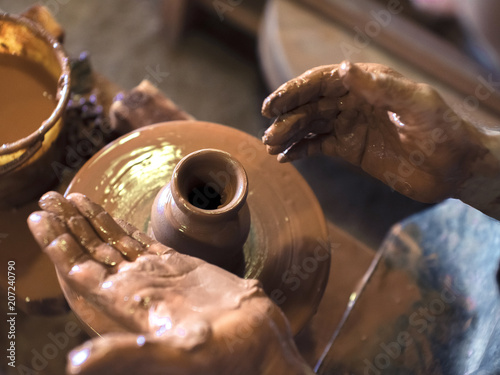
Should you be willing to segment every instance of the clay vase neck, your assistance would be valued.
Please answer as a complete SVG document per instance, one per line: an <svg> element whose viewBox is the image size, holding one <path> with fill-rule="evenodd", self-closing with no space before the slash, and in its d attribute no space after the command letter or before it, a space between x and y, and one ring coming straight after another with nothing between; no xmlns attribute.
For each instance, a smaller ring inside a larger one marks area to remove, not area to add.
<svg viewBox="0 0 500 375"><path fill-rule="evenodd" d="M214 149L204 149L185 156L175 167L171 180L157 195L153 204L151 215L151 233L158 241L182 253L197 257L235 273L240 273L244 263L243 246L248 236L250 228L250 215L246 200L248 192L248 182L246 173L242 165L228 153Z"/></svg>

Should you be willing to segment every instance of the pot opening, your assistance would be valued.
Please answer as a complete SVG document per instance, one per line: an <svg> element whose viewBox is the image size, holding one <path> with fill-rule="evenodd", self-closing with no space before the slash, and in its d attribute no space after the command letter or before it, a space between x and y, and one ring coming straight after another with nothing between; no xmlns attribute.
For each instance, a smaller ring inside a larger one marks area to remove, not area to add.
<svg viewBox="0 0 500 375"><path fill-rule="evenodd" d="M222 196L212 184L206 183L195 187L190 191L188 195L188 199L189 203L198 208L205 210L214 210L218 208L222 205Z"/></svg>
<svg viewBox="0 0 500 375"><path fill-rule="evenodd" d="M235 205L243 199L246 193L246 180L245 173L241 166L236 162L226 153L215 150L203 150L203 151L192 154L185 159L179 166L176 177L176 181L179 194L189 204L198 209L210 211L223 209L230 210Z"/></svg>

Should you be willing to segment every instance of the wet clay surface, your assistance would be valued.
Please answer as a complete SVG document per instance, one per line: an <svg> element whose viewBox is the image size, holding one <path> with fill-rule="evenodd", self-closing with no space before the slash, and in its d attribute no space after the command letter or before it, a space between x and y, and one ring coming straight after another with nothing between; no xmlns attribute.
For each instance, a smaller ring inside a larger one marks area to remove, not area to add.
<svg viewBox="0 0 500 375"><path fill-rule="evenodd" d="M213 149L204 149L185 156L175 167L170 183L158 193L151 210L151 230L149 234L163 244L173 248L178 252L199 258L239 275L243 273L245 266L245 257L243 249L250 230L250 213L246 200L248 192L248 178L242 165L228 153Z"/></svg>
<svg viewBox="0 0 500 375"><path fill-rule="evenodd" d="M37 130L46 119L50 116L56 105L56 99L57 81L41 66L24 58L12 55L0 54L0 108L0 144L10 143L25 137Z"/></svg>
<svg viewBox="0 0 500 375"><path fill-rule="evenodd" d="M326 226L319 204L310 189L295 168L289 165L281 165L267 153L259 140L240 131L219 125L205 122L180 121L158 124L130 133L114 142L93 157L76 175L67 192L80 192L101 205L114 217L128 221L143 231L147 231L152 203L157 193L169 180L175 165L188 153L205 148L214 148L228 152L244 166L248 176L249 189L247 201L250 211L251 223L250 234L244 248L246 263L245 278L258 278L263 284L265 291L286 314L295 333L308 320L319 302L328 276L329 262L329 246Z"/></svg>

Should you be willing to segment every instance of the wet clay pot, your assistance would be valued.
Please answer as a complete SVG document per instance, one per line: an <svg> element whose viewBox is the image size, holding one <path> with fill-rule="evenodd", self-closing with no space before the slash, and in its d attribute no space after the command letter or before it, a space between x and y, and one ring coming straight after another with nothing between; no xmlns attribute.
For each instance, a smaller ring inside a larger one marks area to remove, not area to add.
<svg viewBox="0 0 500 375"><path fill-rule="evenodd" d="M260 140L233 128L207 122L187 121L173 121L144 127L114 141L88 161L77 174L68 188L67 193L80 192L101 205L114 217L125 220L179 251L183 251L223 266L246 278L254 278L261 281L266 292L284 312L289 320L294 333L298 333L315 312L323 294L328 279L330 263L330 248L326 224L320 205L308 185L292 165L278 163L273 156L268 155ZM92 331L102 334L123 329L111 321L63 284L63 289L72 309ZM227 225L231 234L228 238L213 236L214 232L225 233ZM186 243L198 243L197 247L186 246ZM204 201L210 205L202 207ZM174 242L169 243L171 234Z"/></svg>
<svg viewBox="0 0 500 375"><path fill-rule="evenodd" d="M0 98L4 106L1 110L0 129L1 138L0 145L0 209L16 206L36 198L48 189L56 179L51 163L59 159L62 154L62 147L57 146L63 126L62 115L69 98L70 82L69 61L59 42L37 24L24 17L0 13L0 65L3 78L19 77L20 81L10 82L2 82L3 86L0 92ZM38 84L47 86L46 96L52 96L53 100L46 114L35 121L24 124L24 119L39 118L33 115L40 112L45 100L40 93L40 100L32 100L29 88ZM21 89L23 86L28 90L27 94ZM40 76L45 76L42 83ZM35 85L32 81L37 81Z"/></svg>
<svg viewBox="0 0 500 375"><path fill-rule="evenodd" d="M173 172L171 181L159 192L152 207L151 216L151 229L150 234L160 242L182 253L200 258L239 275L244 268L244 257L243 248L250 230L250 213L246 200L248 192L248 182L246 173L242 165L228 153L214 149L204 149L185 156L176 166Z"/></svg>

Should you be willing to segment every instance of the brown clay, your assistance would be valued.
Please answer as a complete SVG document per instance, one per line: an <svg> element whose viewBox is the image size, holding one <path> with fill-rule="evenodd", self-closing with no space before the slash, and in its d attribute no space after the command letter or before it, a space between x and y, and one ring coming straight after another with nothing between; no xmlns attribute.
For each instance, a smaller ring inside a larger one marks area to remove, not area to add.
<svg viewBox="0 0 500 375"><path fill-rule="evenodd" d="M284 312L291 324L292 332L297 333L314 313L323 293L328 276L330 253L327 231L322 211L313 193L297 171L290 165L281 165L266 153L259 140L235 129L207 122L179 121L147 126L124 136L111 144L93 157L77 174L66 192L80 192L101 205L113 217L128 221L142 231L147 231L149 225L152 205L157 194L170 180L175 166L186 155L194 151L207 148L219 149L228 152L243 165L247 173L249 186L247 202L251 216L250 233L243 247L245 264L243 277L260 279L266 292ZM84 309L85 300L74 295L70 300L80 304L80 309Z"/></svg>
<svg viewBox="0 0 500 375"><path fill-rule="evenodd" d="M250 230L250 213L246 200L248 192L248 182L246 173L242 165L228 153L213 149L203 149L185 156L176 166L173 172L171 181L158 193L153 204L151 214L151 235L160 242L182 253L196 257L236 273L241 271L244 258L243 248Z"/></svg>
<svg viewBox="0 0 500 375"><path fill-rule="evenodd" d="M115 101L110 105L110 115L111 127L121 135L140 128L144 126L167 121L182 120L194 120L192 116L183 111L148 80L143 80L140 84L129 91L121 92Z"/></svg>

